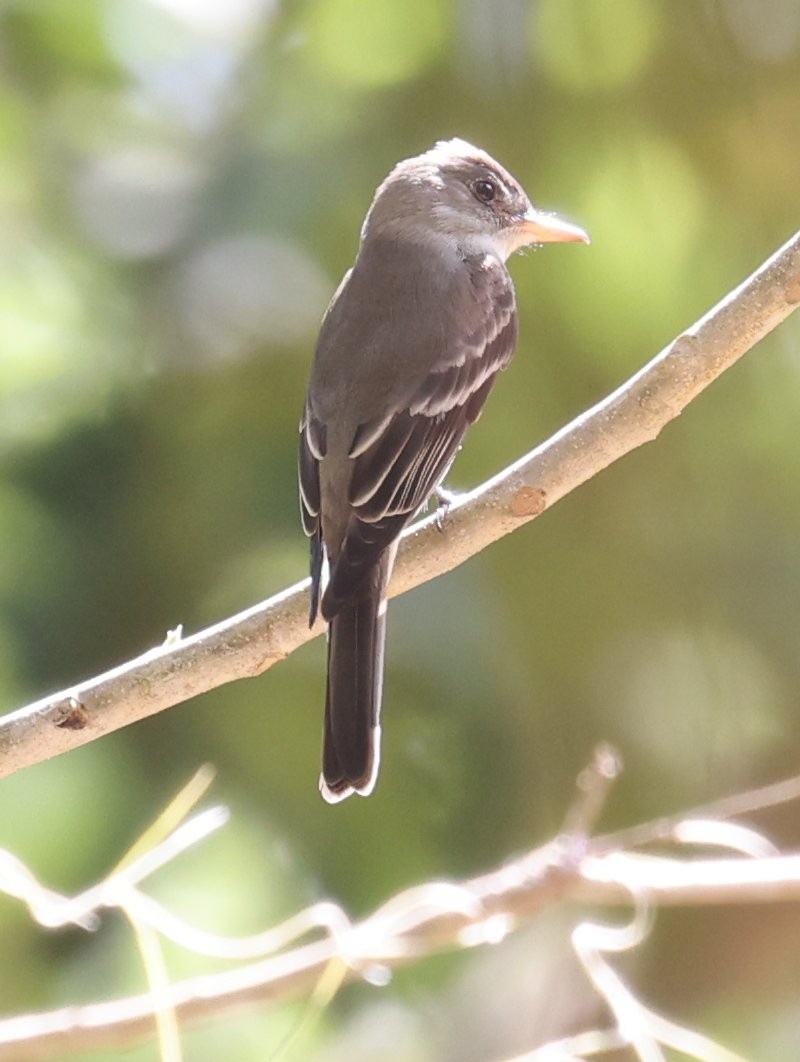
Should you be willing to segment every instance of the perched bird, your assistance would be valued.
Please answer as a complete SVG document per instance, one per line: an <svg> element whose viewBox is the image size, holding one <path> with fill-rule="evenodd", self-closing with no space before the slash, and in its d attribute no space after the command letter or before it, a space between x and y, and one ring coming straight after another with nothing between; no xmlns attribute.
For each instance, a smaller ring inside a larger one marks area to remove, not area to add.
<svg viewBox="0 0 800 1062"><path fill-rule="evenodd" d="M401 531L444 478L470 425L476 420L499 371L509 364L517 339L515 291L504 262L514 251L530 244L589 240L584 230L535 209L520 184L488 154L460 139L440 142L424 154L400 162L378 188L364 222L356 261L341 283L322 321L300 430L299 475L303 527L311 542L311 626L319 610L328 624L328 664L321 794L330 802L373 791L378 769L387 587ZM327 584L323 587L324 560L328 567Z"/></svg>

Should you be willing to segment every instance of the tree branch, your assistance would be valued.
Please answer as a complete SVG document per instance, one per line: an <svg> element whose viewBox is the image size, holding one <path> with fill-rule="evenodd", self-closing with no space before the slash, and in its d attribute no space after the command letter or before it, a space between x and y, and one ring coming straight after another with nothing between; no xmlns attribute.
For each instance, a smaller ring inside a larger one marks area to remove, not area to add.
<svg viewBox="0 0 800 1062"><path fill-rule="evenodd" d="M73 1051L125 1046L153 1035L157 1012L172 1011L181 1025L223 1015L247 1005L332 994L343 983L361 979L383 985L387 971L441 951L498 942L554 904L565 901L633 906L641 915L654 907L800 901L800 853L780 853L766 837L743 825L723 822L727 809L773 806L797 799L800 779L796 779L719 804L719 817L712 822L697 818L710 810L705 807L672 819L668 832L663 819L635 827L639 843L663 841L667 833L678 854L669 856L611 849L631 831L588 839L583 833L564 835L489 873L460 882L429 882L402 891L358 924L332 903L320 903L257 937L240 940L213 937L181 924L137 889L150 873L225 821L221 809L210 809L180 826L156 848L124 863L105 880L74 899L44 889L13 856L0 863L0 888L25 901L42 925L79 924L93 928L100 910L118 905L152 928L197 953L246 960L233 969L187 978L137 996L0 1019L0 1062L61 1057ZM693 858L686 839L701 824L702 844L720 846L725 856ZM601 771L591 782L590 805L601 803L610 777ZM613 930L581 923L584 942L594 947ZM748 853L755 839L765 855L753 859ZM311 930L325 933L321 938L303 943Z"/></svg>
<svg viewBox="0 0 800 1062"><path fill-rule="evenodd" d="M661 430L713 381L789 315L800 303L800 236L799 232L747 279L611 395L477 489L458 497L449 510L444 533L440 533L432 516L417 523L406 531L390 593L396 595L450 570L533 518L623 455L658 436ZM0 777L63 752L230 681L260 674L323 630L323 624L307 629L307 580L190 638L170 637L166 643L106 673L0 718Z"/></svg>

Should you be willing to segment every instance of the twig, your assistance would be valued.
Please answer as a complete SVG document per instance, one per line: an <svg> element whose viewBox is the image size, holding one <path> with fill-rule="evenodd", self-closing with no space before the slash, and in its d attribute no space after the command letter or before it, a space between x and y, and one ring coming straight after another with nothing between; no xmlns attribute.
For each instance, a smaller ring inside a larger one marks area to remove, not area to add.
<svg viewBox="0 0 800 1062"><path fill-rule="evenodd" d="M691 819L724 820L773 808L800 799L800 774L787 779L716 800L695 809L691 814ZM608 851L628 850L661 841L674 839L682 824L688 820L684 813L623 829L594 839L593 850L598 854Z"/></svg>
<svg viewBox="0 0 800 1062"><path fill-rule="evenodd" d="M800 303L800 236L799 232L744 282L612 394L476 490L456 498L449 509L444 534L439 531L435 514L411 527L406 533L390 593L397 595L456 567L500 538L524 525L617 459L652 439L715 379L786 318ZM0 718L0 777L73 748L230 681L260 674L323 630L321 622L310 632L306 625L308 580L187 639L173 633L166 643L106 673Z"/></svg>
<svg viewBox="0 0 800 1062"><path fill-rule="evenodd" d="M588 839L603 809L611 787L622 770L622 759L617 750L607 743L602 743L596 747L591 762L578 776L577 783L578 794L566 817L562 832L567 837Z"/></svg>
<svg viewBox="0 0 800 1062"><path fill-rule="evenodd" d="M317 992L332 978L334 986L359 979L385 985L390 969L443 950L496 942L546 909L562 900L627 905L636 897L650 909L662 905L800 901L800 854L784 854L755 859L746 856L696 859L607 851L607 838L591 840L562 837L487 874L458 883L433 882L402 891L360 923L353 923L333 904L318 904L266 933L237 942L213 937L185 926L140 892L132 900L133 888L170 850L177 854L185 848L184 832L197 833L191 822L203 822L207 812L178 827L158 847L158 859L141 858L113 873L124 876L128 889L125 902L137 920L203 954L250 959L260 948L262 957L227 971L185 979L163 988L156 1005L151 994L0 1020L0 1062L64 1056L67 1052L125 1045L154 1035L156 1009L172 1009L179 1025L224 1014L252 1003L277 1002ZM65 921L75 921L78 909L87 923L87 901L106 907L118 891L110 879L71 899L47 892L26 870L22 887L19 872L12 877L13 894L22 897L38 917L49 904ZM675 1042L680 1028L641 1008L639 1013L664 1043ZM718 839L710 836L706 825L702 841L740 844L723 831ZM302 943L310 931L325 933L324 938ZM683 814L680 821L697 821L697 812ZM54 915L45 912L44 923L54 925ZM25 894L34 891L37 904ZM702 1038L694 1040L699 1053Z"/></svg>

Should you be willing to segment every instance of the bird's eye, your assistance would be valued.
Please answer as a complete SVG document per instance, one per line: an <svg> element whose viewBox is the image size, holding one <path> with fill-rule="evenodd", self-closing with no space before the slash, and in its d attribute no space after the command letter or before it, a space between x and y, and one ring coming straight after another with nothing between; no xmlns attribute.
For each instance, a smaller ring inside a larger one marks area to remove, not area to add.
<svg viewBox="0 0 800 1062"><path fill-rule="evenodd" d="M472 186L473 194L482 202L488 204L494 200L498 191L497 186L493 180L485 179L477 179Z"/></svg>

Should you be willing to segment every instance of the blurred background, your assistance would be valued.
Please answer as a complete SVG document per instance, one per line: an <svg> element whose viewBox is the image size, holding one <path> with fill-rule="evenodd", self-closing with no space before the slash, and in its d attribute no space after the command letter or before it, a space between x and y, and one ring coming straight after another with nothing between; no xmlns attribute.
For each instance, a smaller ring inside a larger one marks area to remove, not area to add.
<svg viewBox="0 0 800 1062"><path fill-rule="evenodd" d="M521 345L451 473L450 488L471 488L606 394L742 279L797 228L800 157L800 7L792 0L603 0L16 0L0 2L0 703L4 712L99 672L160 642L179 622L190 633L301 579L308 567L294 484L297 425L320 314L353 255L372 191L396 161L455 135L484 146L523 181L537 203L587 227L593 246L548 248L512 260L521 313ZM79 890L107 871L202 761L219 769L211 798L231 807L232 824L154 879L151 890L184 918L221 933L252 933L317 898L336 898L355 917L412 883L480 872L556 832L573 796L575 778L598 739L612 740L627 762L601 826L628 825L796 772L800 758L800 460L800 317L793 317L648 445L609 469L524 530L392 605L389 634L382 775L375 796L330 809L317 795L325 648L319 639L261 677L231 685L0 783L0 839L54 889ZM565 908L497 947L444 957L398 973L388 987L352 986L296 1038L284 1058L488 1061L531 1048L549 1038L607 1020L568 951L568 930L583 913ZM800 918L791 906L659 913L651 939L620 966L646 1001L754 1059L792 1058L800 1038ZM36 929L18 903L0 898L0 1005L3 1015L143 990L144 980L129 929L111 915L98 935ZM229 1018L185 1036L190 1059L268 1058L305 1012L295 1005ZM768 820L776 840L797 844L796 814ZM175 976L206 967L189 957L170 957ZM134 1061L156 1057L150 1044L125 1055Z"/></svg>

